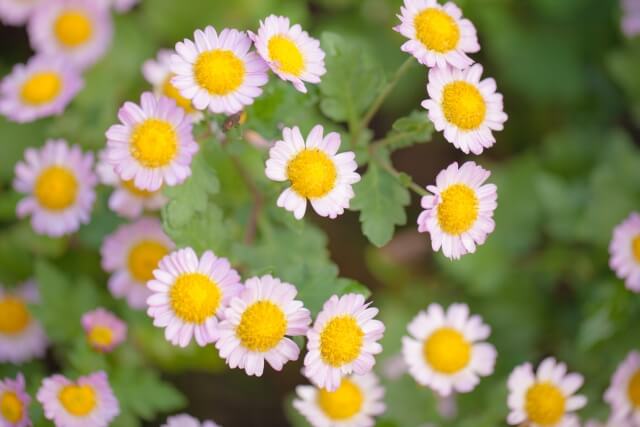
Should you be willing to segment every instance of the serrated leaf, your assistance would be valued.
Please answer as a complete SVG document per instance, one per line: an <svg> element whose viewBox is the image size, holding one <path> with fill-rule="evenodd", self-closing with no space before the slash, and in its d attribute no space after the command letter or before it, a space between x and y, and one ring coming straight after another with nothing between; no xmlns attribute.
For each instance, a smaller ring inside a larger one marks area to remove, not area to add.
<svg viewBox="0 0 640 427"><path fill-rule="evenodd" d="M184 247L188 246L199 252L206 250L212 250L217 253L226 252L227 245L229 236L225 229L224 219L222 210L212 203L209 203L203 211L194 213L189 222L179 227L174 227L168 218L163 215L163 226L166 233L178 247Z"/></svg>
<svg viewBox="0 0 640 427"><path fill-rule="evenodd" d="M430 141L434 128L425 111L413 111L408 116L400 118L394 122L392 129L385 138L389 143L385 145L391 150L407 147L417 143L421 143Z"/></svg>

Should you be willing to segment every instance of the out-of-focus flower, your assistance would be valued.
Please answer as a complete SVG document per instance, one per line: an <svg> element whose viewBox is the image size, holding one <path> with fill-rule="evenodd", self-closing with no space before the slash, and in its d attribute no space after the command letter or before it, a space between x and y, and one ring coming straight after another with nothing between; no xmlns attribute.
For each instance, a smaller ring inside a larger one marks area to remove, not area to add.
<svg viewBox="0 0 640 427"><path fill-rule="evenodd" d="M31 402L31 398L27 393L25 387L25 381L22 374L18 374L15 380L8 378L0 381L0 426L7 427L27 427L32 425L29 416L28 409Z"/></svg>
<svg viewBox="0 0 640 427"><path fill-rule="evenodd" d="M213 422L208 420L201 422L197 419L187 414L180 414L178 415L171 416L165 421L167 422L160 427L223 427Z"/></svg>
<svg viewBox="0 0 640 427"><path fill-rule="evenodd" d="M93 153L83 153L78 145L69 146L65 140L48 140L43 148L37 149L30 148L25 151L25 161L16 164L14 186L17 191L27 195L17 204L17 215L21 218L31 215L31 223L34 230L38 233L56 237L75 232L83 224L88 223L95 198L94 188L97 182L97 178L93 171Z"/></svg>
<svg viewBox="0 0 640 427"><path fill-rule="evenodd" d="M621 424L627 420L630 424L640 425L640 352L636 351L632 351L618 367L612 377L611 383L604 396L605 401L611 405L612 411L611 419L615 422Z"/></svg>
<svg viewBox="0 0 640 427"><path fill-rule="evenodd" d="M619 420L615 421L612 419L610 419L605 422L600 422L596 420L588 420L584 425L584 427L634 427L637 425L627 420Z"/></svg>
<svg viewBox="0 0 640 427"><path fill-rule="evenodd" d="M403 354L410 373L418 383L428 386L441 395L448 396L453 392L464 393L472 391L477 385L481 377L493 374L497 353L493 345L483 342L490 336L490 327L483 323L481 317L476 315L470 316L468 306L464 304L452 304L446 311L438 304L433 303L425 311L419 313L408 326L409 336L403 337Z"/></svg>
<svg viewBox="0 0 640 427"><path fill-rule="evenodd" d="M97 0L99 4L101 2L104 6L108 8L112 8L116 11L120 13L126 12L130 10L139 3L140 0Z"/></svg>
<svg viewBox="0 0 640 427"><path fill-rule="evenodd" d="M165 338L173 344L185 348L194 337L199 346L203 346L216 341L219 336L219 322L233 297L238 295L242 289L239 275L230 265L228 259L216 257L211 251L207 251L199 258L192 248L185 248L169 254L161 260L158 268L153 272L155 279L148 282L147 286L153 293L148 299L148 313L153 319L154 326L165 328Z"/></svg>
<svg viewBox="0 0 640 427"><path fill-rule="evenodd" d="M377 308L370 307L361 294L347 294L340 297L335 295L326 301L313 326L307 333L307 346L308 352L304 361L304 374L315 386L332 391L337 390L341 383L343 377L351 374L362 375L370 372L376 362L374 356L382 351L382 347L378 342L384 334L385 325L380 321L373 318L379 313Z"/></svg>
<svg viewBox="0 0 640 427"><path fill-rule="evenodd" d="M35 9L42 3L42 0L0 0L0 22L1 22L7 25L13 25L17 26L25 24L32 14Z"/></svg>
<svg viewBox="0 0 640 427"><path fill-rule="evenodd" d="M291 181L291 186L282 192L277 201L277 205L293 213L298 220L304 217L308 200L318 215L334 219L348 208L354 195L352 185L360 180L360 175L356 172L357 166L354 153L349 151L336 154L341 144L340 135L334 131L323 136L324 131L322 125L317 125L311 130L305 142L298 127L283 128L283 140L277 141L270 151L265 170L267 177L275 181Z"/></svg>
<svg viewBox="0 0 640 427"><path fill-rule="evenodd" d="M126 339L127 329L126 323L110 312L102 308L97 309L86 313L82 316L81 322L86 334L89 345L95 350L101 352L111 352Z"/></svg>
<svg viewBox="0 0 640 427"><path fill-rule="evenodd" d="M628 289L636 292L640 292L640 213L634 212L614 229L612 239L609 247L610 257L609 264L619 278L625 280L625 284Z"/></svg>
<svg viewBox="0 0 640 427"><path fill-rule="evenodd" d="M194 34L194 41L187 39L177 43L175 49L177 53L171 57L171 70L175 74L171 82L185 98L190 99L194 107L200 110L208 109L214 113L235 114L254 101L262 92L262 88L268 81L268 66L255 52L251 51L252 42L245 33L234 29L224 29L219 33L209 25L204 31L196 30Z"/></svg>
<svg viewBox="0 0 640 427"><path fill-rule="evenodd" d="M271 15L261 22L257 34L249 32L249 36L255 44L257 52L267 63L271 69L275 73L282 79L291 82L298 91L305 93L307 92L304 82L316 84L320 82L320 77L326 73L324 62L325 53L321 48L318 40L311 37L298 24L291 26L289 18L281 16Z"/></svg>
<svg viewBox="0 0 640 427"><path fill-rule="evenodd" d="M621 26L623 31L627 37L633 37L640 34L640 0L621 0L622 15Z"/></svg>

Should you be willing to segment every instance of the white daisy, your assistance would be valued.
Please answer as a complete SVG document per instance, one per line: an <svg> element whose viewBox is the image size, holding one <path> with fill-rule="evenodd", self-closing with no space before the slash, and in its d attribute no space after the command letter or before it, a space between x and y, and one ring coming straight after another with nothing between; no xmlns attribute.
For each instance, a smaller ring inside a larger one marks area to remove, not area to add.
<svg viewBox="0 0 640 427"><path fill-rule="evenodd" d="M0 0L0 22L9 25L19 26L25 24L38 6L43 0Z"/></svg>
<svg viewBox="0 0 640 427"><path fill-rule="evenodd" d="M634 292L640 292L640 213L636 212L632 212L624 221L615 227L609 247L610 258L609 262L610 266L615 272L618 278L625 280L625 284L628 289Z"/></svg>
<svg viewBox="0 0 640 427"><path fill-rule="evenodd" d="M209 420L201 422L197 419L187 414L179 414L167 418L166 423L160 427L222 427L214 422Z"/></svg>
<svg viewBox="0 0 640 427"><path fill-rule="evenodd" d="M640 352L636 351L632 351L618 367L613 375L610 386L606 391L604 397L605 401L611 405L612 411L612 420L621 423L626 420L633 421L634 424L640 425Z"/></svg>

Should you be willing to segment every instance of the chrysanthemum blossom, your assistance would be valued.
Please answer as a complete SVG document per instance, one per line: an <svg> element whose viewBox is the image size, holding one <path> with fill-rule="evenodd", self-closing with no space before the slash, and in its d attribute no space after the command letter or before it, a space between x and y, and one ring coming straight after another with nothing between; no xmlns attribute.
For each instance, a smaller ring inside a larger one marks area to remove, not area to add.
<svg viewBox="0 0 640 427"><path fill-rule="evenodd" d="M402 337L403 356L411 374L418 383L431 388L443 396L447 396L454 392L465 393L472 391L480 381L480 377L486 377L493 373L497 353L494 346L484 341L490 336L490 327L483 322L479 315L470 315L467 304L453 304L445 311L441 305L433 303L425 311L421 312L407 325L410 336Z"/></svg>
<svg viewBox="0 0 640 427"><path fill-rule="evenodd" d="M462 255L475 252L476 246L484 243L487 237L496 227L492 216L497 205L497 187L493 184L483 184L491 173L473 162L466 162L460 168L455 161L436 176L436 185L430 185L425 188L433 194L422 197L421 205L425 210L421 212L417 220L419 232L430 232L432 248L435 252L442 248L443 255L451 259L459 259Z"/></svg>
<svg viewBox="0 0 640 427"><path fill-rule="evenodd" d="M111 352L125 340L127 332L127 326L124 322L112 313L102 308L98 308L83 315L81 321L89 345L95 350L99 352Z"/></svg>
<svg viewBox="0 0 640 427"><path fill-rule="evenodd" d="M92 65L104 55L110 45L112 37L112 20L108 9L100 2L93 0L48 0L41 3L34 11L28 25L28 33L32 47L36 52L55 57L61 57L79 69L83 69Z"/></svg>
<svg viewBox="0 0 640 427"><path fill-rule="evenodd" d="M318 40L312 37L297 24L291 25L288 17L271 15L261 22L257 34L249 32L249 36L254 43L258 53L267 63L273 72L282 79L291 82L298 91L305 93L307 92L304 82L316 84L320 82L320 78L326 71L324 63L325 53L321 48Z"/></svg>
<svg viewBox="0 0 640 427"><path fill-rule="evenodd" d="M10 25L19 26L25 24L33 13L35 9L39 6L42 0L0 0L0 22L6 25Z"/></svg>
<svg viewBox="0 0 640 427"><path fill-rule="evenodd" d="M209 26L202 30L195 30L194 41L187 39L176 44L175 49L177 53L171 57L171 70L175 75L170 82L180 91L183 97L190 99L194 107L199 110L209 110L214 113L235 114L254 101L262 92L262 88L268 81L268 66L255 52L251 51L252 42L245 33L234 29L224 29L218 34L213 27Z"/></svg>
<svg viewBox="0 0 640 427"><path fill-rule="evenodd" d="M293 406L302 414L313 427L374 427L376 417L384 413L386 408L383 399L385 392L378 379L372 372L364 375L353 375L342 378L339 386L334 392L312 386L297 386L296 391L296 397L293 402Z"/></svg>
<svg viewBox="0 0 640 427"><path fill-rule="evenodd" d="M628 289L634 292L640 292L640 213L633 212L621 223L614 229L612 239L609 246L610 259L609 264L616 274L618 278L625 280L625 284Z"/></svg>
<svg viewBox="0 0 640 427"><path fill-rule="evenodd" d="M621 423L627 421L631 424L636 425L640 425L640 352L636 351L632 351L618 367L612 377L611 383L604 395L604 399L612 407L612 420L617 423Z"/></svg>
<svg viewBox="0 0 640 427"><path fill-rule="evenodd" d="M65 140L50 140L40 149L28 148L25 152L25 161L18 162L15 169L14 189L26 196L17 204L17 217L22 218L31 215L31 225L37 233L55 237L75 232L82 224L88 224L95 199L95 188L97 178L93 171L93 153L83 153L78 145L69 146Z"/></svg>
<svg viewBox="0 0 640 427"><path fill-rule="evenodd" d="M187 414L180 414L178 415L171 416L165 421L167 422L160 427L222 427L212 421L208 420L201 422L197 419Z"/></svg>
<svg viewBox="0 0 640 427"><path fill-rule="evenodd" d="M119 110L118 117L121 123L111 126L106 133L107 141L106 160L114 166L114 170L121 180L132 183L138 190L157 191L164 184L171 186L179 185L191 175L191 164L193 156L199 150L192 134L192 121L172 99L162 96L158 98L150 92L144 92L141 97L140 105L127 101Z"/></svg>
<svg viewBox="0 0 640 427"><path fill-rule="evenodd" d="M158 267L161 260L174 249L174 244L164 232L160 221L156 218L142 218L133 223L122 225L113 233L105 238L101 249L102 265L103 269L111 275L108 281L109 290L117 298L125 298L130 306L135 309L141 309L146 307L146 301L152 292L146 287L147 281L154 279L153 272Z"/></svg>
<svg viewBox="0 0 640 427"><path fill-rule="evenodd" d="M307 346L308 352L304 361L304 374L315 386L335 392L339 387L343 377L352 374L363 375L371 371L376 362L374 356L382 351L382 347L378 342L384 334L385 325L380 321L373 318L379 313L377 308L369 307L370 303L366 303L364 297L359 294L347 294L340 297L335 295L325 302L322 310L318 315L313 326L307 333Z"/></svg>
<svg viewBox="0 0 640 427"><path fill-rule="evenodd" d="M289 361L297 360L300 352L298 345L288 337L306 335L311 321L310 311L303 307L303 302L296 300L297 287L268 275L260 277L254 277L246 280L245 287L240 295L232 299L219 326L220 336L216 344L221 356L231 368L244 369L248 375L262 376L265 359L277 372Z"/></svg>
<svg viewBox="0 0 640 427"><path fill-rule="evenodd" d="M526 425L530 427L579 427L578 417L573 413L586 405L587 401L586 396L574 394L584 384L582 375L574 373L567 373L567 366L563 363L559 363L553 358L547 358L541 363L536 373L530 363L526 363L515 368L508 379L508 387L509 391L508 404L510 411L507 420L510 425Z"/></svg>
<svg viewBox="0 0 640 427"><path fill-rule="evenodd" d="M107 427L120 412L119 403L114 394L109 383L106 373L100 371L78 378L75 382L59 374L44 379L36 397L43 406L45 417L50 420L58 427Z"/></svg>
<svg viewBox="0 0 640 427"><path fill-rule="evenodd" d="M28 409L31 402L31 397L27 394L25 382L23 375L20 372L14 380L7 378L0 380L0 426L5 427L30 427L32 424L29 416Z"/></svg>
<svg viewBox="0 0 640 427"><path fill-rule="evenodd" d="M11 73L3 79L0 85L0 113L10 120L21 123L30 122L43 117L61 114L67 106L84 85L83 79L75 68L69 64L62 58L54 58L38 55L33 57L25 64L15 65Z"/></svg>
<svg viewBox="0 0 640 427"><path fill-rule="evenodd" d="M429 67L445 67L449 65L458 69L466 68L475 62L466 55L480 50L475 28L469 20L463 18L461 10L452 1L440 6L437 0L405 0L399 16L401 23L393 29L400 33L409 40L402 45L401 49L415 57L420 63Z"/></svg>
<svg viewBox="0 0 640 427"><path fill-rule="evenodd" d="M428 115L436 130L443 131L446 140L465 153L481 154L485 148L490 148L496 142L493 131L501 131L508 117L503 110L503 96L496 91L496 84L494 79L488 78L481 80L483 70L481 65L475 64L468 69L458 70L450 68L434 68L429 71L429 81L427 87L429 98L420 104L428 111Z"/></svg>
<svg viewBox="0 0 640 427"><path fill-rule="evenodd" d="M360 175L356 172L357 166L354 152L348 151L337 154L341 142L340 135L334 131L323 136L324 128L320 125L316 125L304 140L298 127L283 128L283 139L277 142L270 150L265 172L269 179L280 182L289 181L291 186L282 192L277 201L277 205L293 213L296 219L304 218L308 200L317 214L324 217L335 218L347 209L354 194L352 186L360 180Z"/></svg>
<svg viewBox="0 0 640 427"><path fill-rule="evenodd" d="M228 259L216 257L211 251L207 251L199 258L192 248L185 248L169 254L161 260L158 268L153 273L155 278L146 284L153 293L147 301L149 307L147 312L153 319L154 326L165 328L165 338L175 345L186 347L194 337L198 345L203 346L216 341L220 335L219 323L231 299L239 294L242 289L239 275L230 265Z"/></svg>

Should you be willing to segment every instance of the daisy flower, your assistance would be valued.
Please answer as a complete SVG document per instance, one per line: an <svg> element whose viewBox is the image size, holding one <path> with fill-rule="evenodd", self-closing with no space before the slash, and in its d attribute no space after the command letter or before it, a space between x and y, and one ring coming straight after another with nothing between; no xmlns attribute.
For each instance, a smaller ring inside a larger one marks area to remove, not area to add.
<svg viewBox="0 0 640 427"><path fill-rule="evenodd" d="M15 380L8 378L0 381L0 425L4 427L30 427L32 424L29 418L28 410L31 400L25 389L25 381L22 374L18 374Z"/></svg>
<svg viewBox="0 0 640 427"><path fill-rule="evenodd" d="M622 0L621 3L622 13L622 17L621 26L623 31L627 37L631 38L635 36L640 33L640 0Z"/></svg>
<svg viewBox="0 0 640 427"><path fill-rule="evenodd" d="M160 220L156 218L142 218L133 223L122 225L113 233L105 238L101 248L102 266L105 271L111 274L108 283L109 291L117 298L125 298L130 306L135 309L141 309L146 307L146 300L152 293L146 286L147 282L153 279L153 270L157 268L161 259L174 249L174 244L164 232Z"/></svg>
<svg viewBox="0 0 640 427"><path fill-rule="evenodd" d="M0 0L0 21L6 25L20 26L26 23L32 14L34 10L38 7L42 0Z"/></svg>
<svg viewBox="0 0 640 427"><path fill-rule="evenodd" d="M484 243L488 235L496 227L492 216L497 205L497 187L493 184L483 184L491 173L473 162L466 162L460 168L455 161L446 169L441 171L436 178L436 185L430 185L425 188L434 195L424 196L421 201L421 206L425 209L419 216L417 220L419 232L430 232L433 251L437 251L441 248L444 255L451 259L459 259L462 255L475 252L476 246Z"/></svg>
<svg viewBox="0 0 640 427"><path fill-rule="evenodd" d="M112 34L112 23L109 10L101 4L92 0L47 0L36 8L28 24L28 32L31 44L35 51L54 57L61 57L80 69L86 68L92 65L105 54L111 42Z"/></svg>
<svg viewBox="0 0 640 427"><path fill-rule="evenodd" d="M120 319L112 313L102 308L97 309L86 313L82 316L81 322L89 344L94 350L101 352L111 352L125 340L127 332L127 325Z"/></svg>
<svg viewBox="0 0 640 427"><path fill-rule="evenodd" d="M311 322L310 313L299 300L295 300L297 293L296 287L269 275L247 279L245 287L240 295L232 299L225 313L225 320L219 324L220 336L216 344L221 356L231 368L244 369L248 375L262 376L265 359L275 370L280 371L285 363L298 359L300 350L295 342L287 337L305 335Z"/></svg>
<svg viewBox="0 0 640 427"><path fill-rule="evenodd" d="M222 427L214 422L209 420L201 422L197 419L187 414L180 414L169 417L166 421L167 422L160 427Z"/></svg>
<svg viewBox="0 0 640 427"><path fill-rule="evenodd" d="M180 91L183 97L190 99L194 107L199 110L209 109L212 113L236 114L262 93L261 87L268 82L267 65L255 52L249 52L252 42L245 33L232 29L224 29L218 34L213 27L209 26L203 30L195 30L194 41L187 39L176 44L175 49L177 53L171 57L171 70L175 75L170 82Z"/></svg>
<svg viewBox="0 0 640 427"><path fill-rule="evenodd" d="M510 375L508 382L509 395L508 404L510 411L507 420L510 425L521 425L525 422L528 427L579 427L578 417L573 413L586 405L587 401L586 396L574 394L584 384L582 375L574 373L567 373L567 366L563 363L559 363L553 358L547 358L540 364L536 374L531 364L526 363L515 368Z"/></svg>
<svg viewBox="0 0 640 427"><path fill-rule="evenodd" d="M585 423L584 427L636 427L627 420L616 420L610 419L603 423L596 420L589 420Z"/></svg>
<svg viewBox="0 0 640 427"><path fill-rule="evenodd" d="M634 424L640 425L640 352L636 351L632 351L618 367L613 375L610 386L606 391L604 397L605 401L612 407L612 420L620 423L626 420L633 421Z"/></svg>
<svg viewBox="0 0 640 427"><path fill-rule="evenodd" d="M301 26L297 24L291 26L289 18L281 16L272 15L261 21L257 35L249 31L249 36L254 43L258 53L267 63L273 72L285 81L290 81L299 92L307 93L304 81L315 84L320 83L320 77L326 73L324 62L325 54L321 48L318 40L309 36L307 32L302 30Z"/></svg>
<svg viewBox="0 0 640 427"><path fill-rule="evenodd" d="M297 127L283 129L283 140L277 141L270 150L265 171L267 177L274 181L289 181L292 185L282 192L277 201L277 205L293 213L298 220L304 217L308 199L318 215L325 217L335 218L343 213L354 196L352 185L360 180L360 175L356 172L357 166L354 153L349 151L336 154L341 144L340 134L333 132L323 136L324 131L322 125L316 125L311 131L305 141Z"/></svg>
<svg viewBox="0 0 640 427"><path fill-rule="evenodd" d="M220 332L218 323L232 298L241 292L240 275L230 265L228 259L216 257L211 251L205 251L200 259L191 247L172 252L161 260L159 266L153 273L155 279L148 282L147 287L153 292L147 301L149 306L148 313L152 318L155 326L165 328L165 338L173 344L185 348L194 336L198 345L204 346L217 340Z"/></svg>
<svg viewBox="0 0 640 427"><path fill-rule="evenodd" d="M375 417L383 414L386 408L383 399L385 391L374 374L370 373L363 375L354 375L342 378L339 386L334 392L312 386L297 386L296 391L296 397L293 402L293 406L302 414L313 427L372 427L375 423Z"/></svg>
<svg viewBox="0 0 640 427"><path fill-rule="evenodd" d="M37 233L57 237L77 231L81 224L88 224L95 197L94 188L98 180L93 171L93 153L83 153L78 145L69 146L65 140L48 140L43 148L38 149L28 148L25 152L25 161L16 163L15 171L16 177L14 181L15 190L26 195L17 205L17 217L22 218L31 215L31 225Z"/></svg>
<svg viewBox="0 0 640 427"><path fill-rule="evenodd" d="M304 361L304 375L316 386L331 391L335 391L339 388L342 378L353 373L360 375L370 372L375 363L374 356L382 351L382 347L378 342L384 334L385 326L381 321L374 319L378 312L377 308L370 307L362 295L352 293L339 297L335 295L326 301L313 326L307 333L307 346L308 352Z"/></svg>
<svg viewBox="0 0 640 427"><path fill-rule="evenodd" d="M43 117L61 114L69 103L82 88L84 83L77 70L62 58L52 58L38 55L33 57L25 64L15 65L11 73L0 82L0 113L10 120L20 123L30 122Z"/></svg>
<svg viewBox="0 0 640 427"><path fill-rule="evenodd" d="M480 51L475 28L469 20L463 19L461 10L453 2L448 2L443 6L435 0L405 0L399 16L401 23L393 29L409 39L401 46L402 51L409 53L415 57L420 63L429 67L444 67L448 65L463 70L475 62L466 54Z"/></svg>
<svg viewBox="0 0 640 427"><path fill-rule="evenodd" d="M43 406L45 417L53 422L56 426L65 427L107 427L112 420L120 413L119 403L114 395L105 372L99 371L72 381L65 377L58 374L44 379L36 397Z"/></svg>
<svg viewBox="0 0 640 427"><path fill-rule="evenodd" d="M420 104L428 111L429 118L433 123L436 130L443 131L446 140L465 153L481 154L485 148L491 147L496 141L492 131L501 131L508 117L503 110L503 99L501 94L497 92L495 80L491 78L481 79L483 69L481 65L475 64L469 68L462 70L457 70L450 68L434 68L429 71L429 81L427 88L429 98Z"/></svg>
<svg viewBox="0 0 640 427"><path fill-rule="evenodd" d="M141 97L140 105L127 101L119 110L118 117L121 123L111 126L106 133L107 140L106 160L114 166L115 171L121 180L132 182L137 189L155 192L164 184L174 186L183 183L191 174L191 163L193 156L199 148L192 135L192 121L172 99L162 96L158 98L146 91Z"/></svg>
<svg viewBox="0 0 640 427"><path fill-rule="evenodd" d="M614 270L618 278L625 280L625 284L628 289L635 292L640 292L640 213L634 212L614 229L612 239L609 248L610 258L609 263L610 267Z"/></svg>

